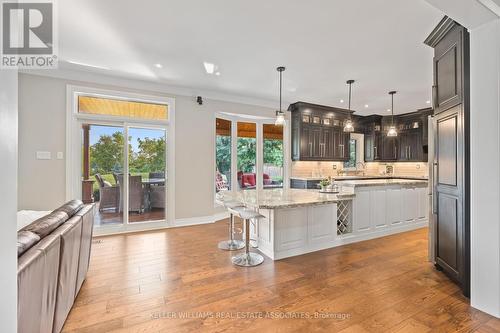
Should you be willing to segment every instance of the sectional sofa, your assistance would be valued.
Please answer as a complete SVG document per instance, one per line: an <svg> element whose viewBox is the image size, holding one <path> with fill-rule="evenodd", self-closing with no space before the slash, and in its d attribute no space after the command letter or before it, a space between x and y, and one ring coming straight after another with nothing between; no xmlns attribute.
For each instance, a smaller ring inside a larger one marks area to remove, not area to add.
<svg viewBox="0 0 500 333"><path fill-rule="evenodd" d="M18 231L18 333L25 333L60 333L76 297L85 279L89 264L92 239L94 204L84 205L80 200L72 200L45 216L36 220Z"/></svg>

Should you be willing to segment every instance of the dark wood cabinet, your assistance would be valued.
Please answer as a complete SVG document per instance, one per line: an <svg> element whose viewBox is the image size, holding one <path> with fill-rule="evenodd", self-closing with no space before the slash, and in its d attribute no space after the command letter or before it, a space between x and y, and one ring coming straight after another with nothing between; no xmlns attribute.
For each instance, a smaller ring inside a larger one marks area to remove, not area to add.
<svg viewBox="0 0 500 333"><path fill-rule="evenodd" d="M399 139L399 156L398 160L403 161L422 161L424 158L423 146L422 141L422 131L416 129L411 130L400 132Z"/></svg>
<svg viewBox="0 0 500 333"><path fill-rule="evenodd" d="M349 117L349 111L345 110L306 103L298 102L290 105L289 109L292 113L291 148L293 161L345 161L349 159L349 148L350 134L343 131L343 124ZM394 116L394 122L398 129L398 137L392 138L387 136L387 130L393 123L392 117L376 115L351 117L355 124L355 128L358 133L364 133L364 153L365 161L380 161L384 162L405 161L417 162L422 161L427 161L427 155L425 151L424 135L427 136L427 116L432 113L432 109L424 109L410 113Z"/></svg>
<svg viewBox="0 0 500 333"><path fill-rule="evenodd" d="M298 102L290 105L289 109L292 113L292 142L292 161L346 161L349 157L349 134L343 132L343 127L344 123L352 112L347 110L301 102Z"/></svg>
<svg viewBox="0 0 500 333"><path fill-rule="evenodd" d="M433 69L434 73L433 102L435 112L433 121L435 129L434 138L434 154L431 158L433 172L430 176L433 181L433 201L431 219L434 223L434 241L435 265L459 285L466 296L470 293L470 209L469 191L470 187L469 115L470 111L469 98L469 35L466 29L448 17L444 17L424 42L434 49Z"/></svg>
<svg viewBox="0 0 500 333"><path fill-rule="evenodd" d="M398 138L396 137L388 137L385 132L384 134L381 141L382 141L382 147L381 160L386 161L396 161L398 158Z"/></svg>
<svg viewBox="0 0 500 333"><path fill-rule="evenodd" d="M454 106L462 103L463 99L464 79L463 81L464 47L468 47L465 43L468 37L466 32L462 26L454 25L448 23L442 26L445 35L436 43L434 43L434 56L433 61L434 75L433 98L433 105L436 114L447 110Z"/></svg>

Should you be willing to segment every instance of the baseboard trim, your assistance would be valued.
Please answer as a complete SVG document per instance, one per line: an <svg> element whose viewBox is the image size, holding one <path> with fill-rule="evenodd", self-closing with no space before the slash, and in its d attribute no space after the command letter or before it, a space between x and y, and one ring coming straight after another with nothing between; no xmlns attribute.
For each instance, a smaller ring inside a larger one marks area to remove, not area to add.
<svg viewBox="0 0 500 333"><path fill-rule="evenodd" d="M216 214L209 216L195 217L189 218L185 218L177 219L176 218L175 223L172 227L182 227L199 225L206 224L214 223L217 221L222 220L229 217L229 215L226 211L221 213Z"/></svg>

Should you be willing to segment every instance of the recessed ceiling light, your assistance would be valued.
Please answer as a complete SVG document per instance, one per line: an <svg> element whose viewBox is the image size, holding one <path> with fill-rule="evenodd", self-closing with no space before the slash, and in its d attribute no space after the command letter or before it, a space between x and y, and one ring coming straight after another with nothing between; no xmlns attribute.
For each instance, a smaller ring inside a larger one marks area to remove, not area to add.
<svg viewBox="0 0 500 333"><path fill-rule="evenodd" d="M430 104L430 100L428 100L427 99L426 104Z"/></svg>
<svg viewBox="0 0 500 333"><path fill-rule="evenodd" d="M220 76L221 74L221 73L217 71L218 72L215 72L216 77L217 76Z"/></svg>
<svg viewBox="0 0 500 333"><path fill-rule="evenodd" d="M344 103L344 100L342 99L341 98L340 103Z"/></svg>
<svg viewBox="0 0 500 333"><path fill-rule="evenodd" d="M157 68L162 68L163 67L162 64L158 63L157 62L154 66Z"/></svg>
<svg viewBox="0 0 500 333"><path fill-rule="evenodd" d="M209 74L214 74L215 68L215 64L207 62L204 62L203 64L208 75Z"/></svg>
<svg viewBox="0 0 500 333"><path fill-rule="evenodd" d="M387 108L387 112L391 112L391 111L390 107L388 110Z"/></svg>
<svg viewBox="0 0 500 333"><path fill-rule="evenodd" d="M76 61L71 61L69 60L66 62L80 66L96 68L98 69L109 70L109 68L107 67L95 65L90 64Z"/></svg>
<svg viewBox="0 0 500 333"><path fill-rule="evenodd" d="M365 104L364 107L367 108L370 106L367 104Z"/></svg>

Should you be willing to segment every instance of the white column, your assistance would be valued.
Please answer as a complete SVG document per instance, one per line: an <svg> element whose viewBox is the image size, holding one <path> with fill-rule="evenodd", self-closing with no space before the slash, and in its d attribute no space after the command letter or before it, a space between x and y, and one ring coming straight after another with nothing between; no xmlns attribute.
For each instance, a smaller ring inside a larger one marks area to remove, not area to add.
<svg viewBox="0 0 500 333"><path fill-rule="evenodd" d="M500 317L500 96L500 18L470 30L471 78L470 82L471 90L471 194L471 305L487 313Z"/></svg>
<svg viewBox="0 0 500 333"><path fill-rule="evenodd" d="M0 320L3 332L16 332L17 314L17 254L16 250L17 192L18 130L18 109L17 105L18 93L18 72L13 70L0 70L0 158L2 171L0 175L0 209L2 213L2 230L0 234L0 263L2 267L0 271L0 282L2 286L2 302L0 302Z"/></svg>

